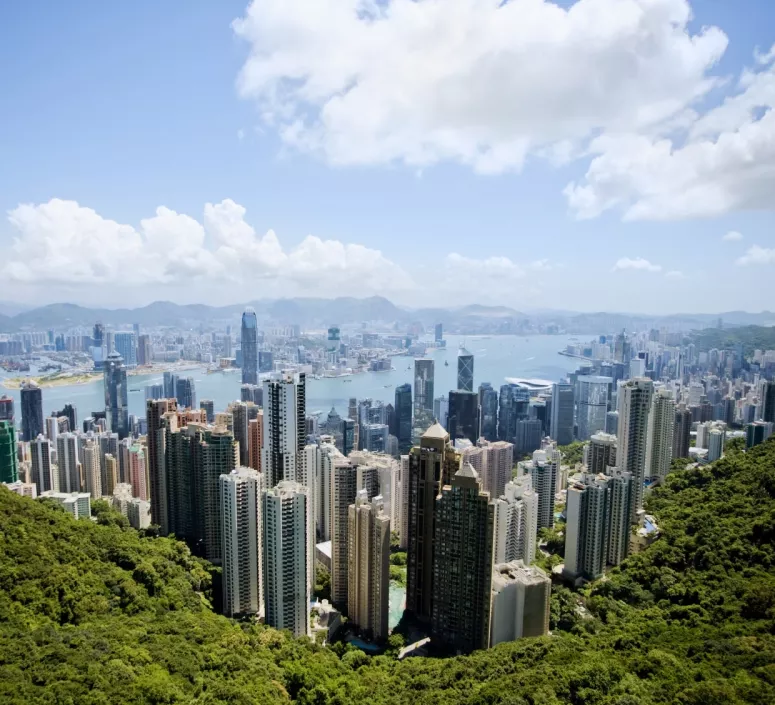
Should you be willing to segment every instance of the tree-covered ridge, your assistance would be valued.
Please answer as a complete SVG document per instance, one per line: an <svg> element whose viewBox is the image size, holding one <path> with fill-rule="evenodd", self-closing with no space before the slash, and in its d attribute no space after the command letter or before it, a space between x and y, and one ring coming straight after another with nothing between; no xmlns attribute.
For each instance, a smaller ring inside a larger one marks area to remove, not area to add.
<svg viewBox="0 0 775 705"><path fill-rule="evenodd" d="M711 466L677 471L649 499L649 509L658 519L663 536L642 554L632 557L598 584L577 594L556 585L552 605L552 637L508 644L460 658L395 660L393 656L370 657L342 647L322 648L264 627L236 624L211 612L206 598L210 579L206 568L174 540L148 538L101 517L108 526L73 520L63 512L0 490L0 703L296 703L330 705L409 703L420 705L545 705L563 703L578 705L708 705L769 704L775 701L775 440L746 453L736 450Z"/></svg>
<svg viewBox="0 0 775 705"><path fill-rule="evenodd" d="M708 351L715 348L720 350L732 348L738 344L742 344L745 356L751 356L756 349L775 349L775 327L750 325L727 329L711 328L695 331L691 334L690 339L697 347L697 351Z"/></svg>

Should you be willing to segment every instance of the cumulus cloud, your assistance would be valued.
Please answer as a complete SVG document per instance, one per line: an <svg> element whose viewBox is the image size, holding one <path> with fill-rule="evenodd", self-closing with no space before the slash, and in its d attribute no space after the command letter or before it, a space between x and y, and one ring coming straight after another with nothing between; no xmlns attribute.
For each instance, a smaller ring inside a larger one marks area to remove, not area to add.
<svg viewBox="0 0 775 705"><path fill-rule="evenodd" d="M736 263L740 266L759 265L775 264L775 249L769 248L764 248L758 245L754 245L748 249L744 255L737 259Z"/></svg>
<svg viewBox="0 0 775 705"><path fill-rule="evenodd" d="M672 270L665 273L665 277L671 279L680 280L686 278L682 271L676 270Z"/></svg>
<svg viewBox="0 0 775 705"><path fill-rule="evenodd" d="M693 119L688 128L676 138L634 132L606 133L593 140L589 150L595 155L582 182L569 184L564 191L570 206L580 218L592 218L609 209L621 207L627 220L659 220L717 216L731 211L755 209L772 209L775 184L775 53L771 52L759 60L759 65L742 73L735 94L727 97L720 105Z"/></svg>
<svg viewBox="0 0 775 705"><path fill-rule="evenodd" d="M721 30L712 26L690 33L691 8L686 0L578 0L567 9L543 0L254 0L232 28L249 46L249 56L237 79L240 94L259 103L262 122L276 130L287 145L320 155L334 165L401 163L419 167L449 160L465 164L484 174L519 169L531 152L560 164L582 153L589 138L598 133L649 132L668 122L685 120L687 107L718 83L708 72L725 50L728 40Z"/></svg>
<svg viewBox="0 0 775 705"><path fill-rule="evenodd" d="M0 280L37 289L49 288L70 293L95 291L115 297L113 304L125 301L128 292L198 292L199 300L233 300L305 295L322 297L384 295L415 303L422 299L426 304L469 303L474 300L502 303L525 299L534 290L523 282L527 275L550 271L559 266L545 258L522 264L500 256L478 259L451 252L427 271L421 268L409 272L377 250L359 244L308 236L294 247L285 247L272 229L260 235L246 219L246 208L230 199L206 204L201 220L162 206L136 226L115 222L73 201L54 199L46 203L20 205L7 214L17 234L6 261L0 265Z"/></svg>
<svg viewBox="0 0 775 705"><path fill-rule="evenodd" d="M637 270L651 272L658 272L662 271L662 267L660 265L654 264L644 258L629 258L625 257L618 259L613 268L613 271L632 270Z"/></svg>
<svg viewBox="0 0 775 705"><path fill-rule="evenodd" d="M260 237L245 220L245 208L231 200L205 205L203 222L160 206L153 217L141 220L139 227L117 223L73 201L54 199L39 205L23 204L9 212L9 219L17 232L8 261L0 269L0 276L22 284L83 286L109 284L119 287L138 287L150 285L194 285L202 281L226 287L268 287L275 294L323 293L327 295L393 293L412 288L415 284L405 271L378 251L363 246L309 236L294 248L285 250L273 230ZM208 233L215 247L206 245Z"/></svg>
<svg viewBox="0 0 775 705"><path fill-rule="evenodd" d="M739 232L735 231L729 231L722 237L722 241L733 242L739 241L743 239L743 235Z"/></svg>

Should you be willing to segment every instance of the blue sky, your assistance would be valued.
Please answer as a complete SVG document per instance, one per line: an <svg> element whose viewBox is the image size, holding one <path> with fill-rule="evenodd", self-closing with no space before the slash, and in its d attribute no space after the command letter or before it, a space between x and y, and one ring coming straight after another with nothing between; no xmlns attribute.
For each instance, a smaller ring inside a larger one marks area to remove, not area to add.
<svg viewBox="0 0 775 705"><path fill-rule="evenodd" d="M4 99L0 135L0 270L0 299L35 304L64 300L132 306L159 299L221 303L287 295L384 295L404 305L500 303L523 309L548 308L660 312L771 308L775 284L773 79L772 59L765 56L775 44L775 4L764 0L694 0L687 20L684 0L582 0L536 9L542 3L511 0L508 16L493 2L462 0L381 3L356 13L354 0L257 0L249 10L246 2L129 2L7 3L0 7L0 85ZM665 140L682 153L680 160L664 150ZM722 240L732 230L742 238Z"/></svg>

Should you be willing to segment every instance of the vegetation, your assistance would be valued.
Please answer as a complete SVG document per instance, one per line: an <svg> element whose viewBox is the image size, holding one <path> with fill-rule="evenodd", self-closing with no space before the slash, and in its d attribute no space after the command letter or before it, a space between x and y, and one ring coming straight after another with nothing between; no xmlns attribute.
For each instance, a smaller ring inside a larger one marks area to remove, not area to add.
<svg viewBox="0 0 775 705"><path fill-rule="evenodd" d="M211 571L178 541L142 535L111 519L110 510L97 504L99 522L76 521L57 508L0 490L0 703L96 705L198 703L337 705L412 703L419 705L766 705L775 700L775 446L775 439L746 453L734 447L725 458L709 466L678 469L649 496L649 511L657 516L662 536L644 552L632 557L597 584L578 593L555 585L551 608L552 637L523 640L458 658L394 660L398 637L387 655L371 657L341 643L327 649L259 625L229 621L210 610Z"/></svg>
<svg viewBox="0 0 775 705"><path fill-rule="evenodd" d="M690 337L692 342L697 346L698 351L708 351L715 348L720 350L732 348L738 344L742 344L744 356L751 356L756 349L766 350L775 348L775 327L750 325L728 329L710 328L693 332Z"/></svg>
<svg viewBox="0 0 775 705"><path fill-rule="evenodd" d="M583 450L585 443L582 441L577 441L564 446L560 446L559 449L562 453L562 464L574 467L577 463L581 463L583 459Z"/></svg>

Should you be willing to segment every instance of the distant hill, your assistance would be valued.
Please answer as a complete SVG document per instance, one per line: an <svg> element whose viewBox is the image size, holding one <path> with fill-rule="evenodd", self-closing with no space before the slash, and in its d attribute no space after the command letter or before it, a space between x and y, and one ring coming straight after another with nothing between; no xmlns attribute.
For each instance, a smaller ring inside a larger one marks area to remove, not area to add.
<svg viewBox="0 0 775 705"><path fill-rule="evenodd" d="M578 335L593 335L623 330L640 330L665 326L687 330L715 327L720 317L725 329L737 326L755 325L766 326L775 325L775 312L750 313L735 311L716 314L677 314L664 316L601 312L586 313L544 310L528 314L507 306L490 306L475 304L459 307L432 307L416 308L400 307L380 295L366 298L342 297L331 299L304 297L273 300L254 300L246 303L255 309L261 324L297 324L305 328L324 328L331 325L344 326L365 323L394 324L401 327L411 324L419 324L427 328L441 322L446 332L471 333L512 333L541 326ZM182 328L221 327L238 324L246 304L215 307L204 304L182 305L165 301L157 301L143 307L114 309L59 303L9 314L4 313L0 303L0 332L91 327L98 321L115 328L128 327L135 323L148 327L166 326Z"/></svg>

